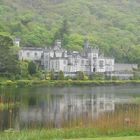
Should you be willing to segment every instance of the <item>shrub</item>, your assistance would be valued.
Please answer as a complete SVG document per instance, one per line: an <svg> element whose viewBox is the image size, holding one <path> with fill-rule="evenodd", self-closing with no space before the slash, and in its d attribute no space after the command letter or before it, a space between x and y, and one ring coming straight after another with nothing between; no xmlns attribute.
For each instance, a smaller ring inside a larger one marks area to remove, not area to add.
<svg viewBox="0 0 140 140"><path fill-rule="evenodd" d="M60 71L58 74L58 80L64 80L64 75L63 71Z"/></svg>
<svg viewBox="0 0 140 140"><path fill-rule="evenodd" d="M28 86L32 85L32 84L31 80L18 80L17 82L17 86L21 87Z"/></svg>
<svg viewBox="0 0 140 140"><path fill-rule="evenodd" d="M14 82L10 80L8 80L4 83L8 86L10 86L14 84Z"/></svg>
<svg viewBox="0 0 140 140"><path fill-rule="evenodd" d="M76 79L79 80L84 80L84 76L85 76L83 72L81 71L77 72L77 74Z"/></svg>
<svg viewBox="0 0 140 140"><path fill-rule="evenodd" d="M104 74L99 73L95 73L91 76L92 80L101 80L105 79Z"/></svg>
<svg viewBox="0 0 140 140"><path fill-rule="evenodd" d="M15 80L20 80L21 79L21 75L17 74L15 77Z"/></svg>
<svg viewBox="0 0 140 140"><path fill-rule="evenodd" d="M28 70L29 74L34 75L32 74L36 74L37 70L37 67L35 63L31 61L32 62L29 62L28 66Z"/></svg>
<svg viewBox="0 0 140 140"><path fill-rule="evenodd" d="M51 71L50 74L50 80L55 80L55 76L54 71Z"/></svg>

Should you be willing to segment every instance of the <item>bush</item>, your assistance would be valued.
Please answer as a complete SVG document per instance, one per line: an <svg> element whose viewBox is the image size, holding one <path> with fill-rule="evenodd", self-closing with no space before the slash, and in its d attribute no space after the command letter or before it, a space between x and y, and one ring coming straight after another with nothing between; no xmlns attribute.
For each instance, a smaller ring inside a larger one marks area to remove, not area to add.
<svg viewBox="0 0 140 140"><path fill-rule="evenodd" d="M64 80L64 75L63 71L60 71L58 74L58 80Z"/></svg>
<svg viewBox="0 0 140 140"><path fill-rule="evenodd" d="M32 85L32 81L30 80L18 80L17 82L17 86L21 87L28 86Z"/></svg>
<svg viewBox="0 0 140 140"><path fill-rule="evenodd" d="M90 78L92 78L92 80L101 80L105 79L104 74L98 73L94 73L93 76L92 74Z"/></svg>
<svg viewBox="0 0 140 140"><path fill-rule="evenodd" d="M51 71L50 74L50 80L55 80L55 76L54 71Z"/></svg>
<svg viewBox="0 0 140 140"><path fill-rule="evenodd" d="M81 71L77 72L77 74L76 79L79 80L84 80L84 76L85 76L83 72Z"/></svg>
<svg viewBox="0 0 140 140"><path fill-rule="evenodd" d="M28 70L29 74L34 75L32 74L36 74L37 70L37 67L35 63L31 61L32 62L29 62L28 66Z"/></svg>
<svg viewBox="0 0 140 140"><path fill-rule="evenodd" d="M118 80L119 78L115 76L114 77L113 75L111 80Z"/></svg>
<svg viewBox="0 0 140 140"><path fill-rule="evenodd" d="M21 79L21 75L17 74L15 77L15 80L20 80Z"/></svg>
<svg viewBox="0 0 140 140"><path fill-rule="evenodd" d="M8 86L10 86L16 83L12 82L14 81L8 80L6 82L5 80L5 84Z"/></svg>

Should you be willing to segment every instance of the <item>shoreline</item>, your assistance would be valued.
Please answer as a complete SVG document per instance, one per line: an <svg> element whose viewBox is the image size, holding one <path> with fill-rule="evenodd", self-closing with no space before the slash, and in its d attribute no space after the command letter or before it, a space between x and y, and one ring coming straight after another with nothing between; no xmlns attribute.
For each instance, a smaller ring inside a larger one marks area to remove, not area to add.
<svg viewBox="0 0 140 140"><path fill-rule="evenodd" d="M140 80L84 80L86 81L78 80L51 80L53 81L49 80L19 80L15 81L8 80L0 82L0 87L11 86L23 87L40 86L55 87L59 87L76 86L107 86L124 85L130 85L128 84L134 85L138 85L140 84Z"/></svg>

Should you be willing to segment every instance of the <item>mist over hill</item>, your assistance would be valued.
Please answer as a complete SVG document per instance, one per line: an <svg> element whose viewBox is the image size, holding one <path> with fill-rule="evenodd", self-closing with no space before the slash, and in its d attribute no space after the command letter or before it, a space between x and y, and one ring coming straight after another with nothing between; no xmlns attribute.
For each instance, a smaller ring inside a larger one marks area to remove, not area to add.
<svg viewBox="0 0 140 140"><path fill-rule="evenodd" d="M55 39L62 39L64 47L71 49L77 50L81 50L84 42L85 37L92 43L96 43L106 55L114 56L118 62L127 62L140 63L140 0L0 0L0 32L8 32L12 35L16 37L21 37L21 46L41 47L45 47L51 45Z"/></svg>

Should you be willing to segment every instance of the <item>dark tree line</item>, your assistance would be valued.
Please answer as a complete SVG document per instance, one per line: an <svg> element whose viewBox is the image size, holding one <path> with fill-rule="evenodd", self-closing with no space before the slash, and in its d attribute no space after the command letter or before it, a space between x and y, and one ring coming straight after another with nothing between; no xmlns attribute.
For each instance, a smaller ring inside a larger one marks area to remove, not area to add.
<svg viewBox="0 0 140 140"><path fill-rule="evenodd" d="M5 75L15 74L19 73L19 69L18 60L17 53L14 53L12 46L13 46L13 41L11 37L7 35L3 34L0 34L0 74L7 74Z"/></svg>

